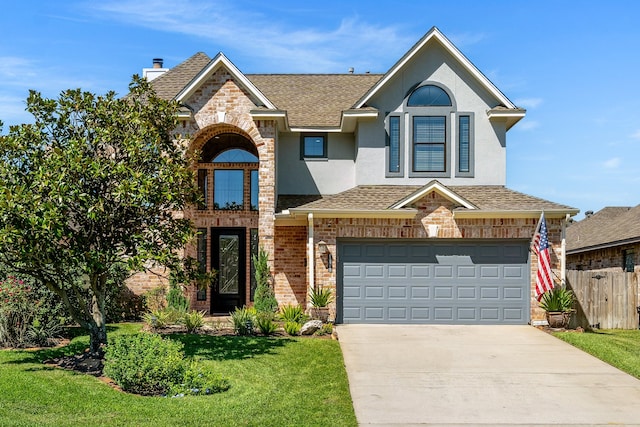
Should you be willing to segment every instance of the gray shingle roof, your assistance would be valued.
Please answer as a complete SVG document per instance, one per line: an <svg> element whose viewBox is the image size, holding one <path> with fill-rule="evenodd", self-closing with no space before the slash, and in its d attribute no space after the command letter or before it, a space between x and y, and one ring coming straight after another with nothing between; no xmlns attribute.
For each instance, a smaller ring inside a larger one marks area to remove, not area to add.
<svg viewBox="0 0 640 427"><path fill-rule="evenodd" d="M358 186L338 194L325 196L312 202L295 206L288 206L288 208L298 207L303 209L358 210L384 210L423 187L412 185L407 186L385 185ZM575 210L573 208L521 193L502 186L447 186L448 189L470 202L482 211L519 211L542 210Z"/></svg>
<svg viewBox="0 0 640 427"><path fill-rule="evenodd" d="M578 252L606 245L606 246L625 243L631 241L640 241L640 205L633 207L606 207L591 216L571 225L567 229L567 252L573 251Z"/></svg>
<svg viewBox="0 0 640 427"><path fill-rule="evenodd" d="M339 127L342 111L350 109L383 75L377 74L308 74L304 75L296 74L248 74L247 78L279 109L287 111L290 127Z"/></svg>
<svg viewBox="0 0 640 427"><path fill-rule="evenodd" d="M211 60L204 52L198 52L186 60L155 79L151 83L158 96L165 99L173 99Z"/></svg>
<svg viewBox="0 0 640 427"><path fill-rule="evenodd" d="M382 74L247 74L246 76L278 109L287 111L290 126L312 128L340 127L343 110L349 109L381 78ZM152 81L153 86L159 96L166 99L173 99L185 87L212 61L206 54L199 52Z"/></svg>

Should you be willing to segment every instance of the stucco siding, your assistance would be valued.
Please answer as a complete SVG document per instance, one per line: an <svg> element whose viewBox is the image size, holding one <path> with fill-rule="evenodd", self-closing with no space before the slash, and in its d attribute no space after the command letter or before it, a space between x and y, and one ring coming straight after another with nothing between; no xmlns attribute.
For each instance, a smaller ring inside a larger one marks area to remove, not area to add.
<svg viewBox="0 0 640 427"><path fill-rule="evenodd" d="M384 129L385 117L389 112L402 112L404 99L415 86L426 81L443 85L453 96L453 107L450 116L450 126L449 130L450 146L447 162L450 176L445 178L438 177L439 181L445 185L506 185L506 130L504 124L490 122L486 112L499 103L443 49L435 42L424 47L431 49L428 55L416 55L415 59L409 63L368 103L380 111L380 115L376 121L360 123L358 137L358 157L356 167L356 184L417 184L429 182L433 177L417 178L408 178L411 145L409 132L404 132L404 177L386 178L385 173L385 149L386 137ZM475 166L474 177L456 178L454 168L457 160L455 147L457 131L455 111L469 113L473 113Z"/></svg>
<svg viewBox="0 0 640 427"><path fill-rule="evenodd" d="M327 145L328 159L300 159L300 133L281 133L278 142L277 156L278 176L278 194L335 194L346 190L355 186L355 146L353 134L328 133Z"/></svg>

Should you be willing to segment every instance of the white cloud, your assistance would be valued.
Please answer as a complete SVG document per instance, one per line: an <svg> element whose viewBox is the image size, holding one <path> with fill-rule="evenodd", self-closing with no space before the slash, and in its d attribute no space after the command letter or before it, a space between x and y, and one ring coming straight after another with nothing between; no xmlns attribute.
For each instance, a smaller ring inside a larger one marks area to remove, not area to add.
<svg viewBox="0 0 640 427"><path fill-rule="evenodd" d="M101 17L161 31L177 33L203 38L231 50L236 50L244 55L262 59L261 70L249 70L244 72L266 71L311 72L346 72L350 66L356 68L356 72L383 72L387 70L371 69L387 61L389 57L398 57L410 47L416 36L412 34L404 35L398 27L374 25L363 22L357 17L344 19L329 31L307 25L303 31L288 27L284 20L279 22L247 7L241 7L231 2L217 1L185 0L181 1L159 0L144 2L129 0L113 0L87 5ZM242 30L238 29L238 23L242 23ZM393 64L383 64L388 67Z"/></svg>
<svg viewBox="0 0 640 427"><path fill-rule="evenodd" d="M454 45L460 48L471 45L479 43L487 38L486 33L459 33L457 34L453 34L448 37Z"/></svg>
<svg viewBox="0 0 640 427"><path fill-rule="evenodd" d="M538 128L541 124L537 121L533 120L529 120L525 119L518 123L514 129L517 129L523 131L529 131Z"/></svg>
<svg viewBox="0 0 640 427"><path fill-rule="evenodd" d="M615 157L605 161L603 164L604 167L608 169L613 169L619 167L620 163L621 165L621 160L619 157Z"/></svg>
<svg viewBox="0 0 640 427"><path fill-rule="evenodd" d="M640 139L640 130L638 130L635 132L631 135L630 134L631 138L637 139Z"/></svg>
<svg viewBox="0 0 640 427"><path fill-rule="evenodd" d="M535 108L537 107L543 103L543 99L541 98L519 98L521 99L516 99L514 103L518 106L526 109L530 109Z"/></svg>

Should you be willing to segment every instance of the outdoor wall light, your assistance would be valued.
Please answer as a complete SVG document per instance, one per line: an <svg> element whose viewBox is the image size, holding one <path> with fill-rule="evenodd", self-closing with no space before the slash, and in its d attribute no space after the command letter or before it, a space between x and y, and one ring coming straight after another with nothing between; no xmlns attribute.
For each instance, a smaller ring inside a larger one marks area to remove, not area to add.
<svg viewBox="0 0 640 427"><path fill-rule="evenodd" d="M439 225L435 224L429 224L427 225L428 229L428 237L437 237L438 235L438 233Z"/></svg>
<svg viewBox="0 0 640 427"><path fill-rule="evenodd" d="M326 242L322 240L318 242L318 250L321 256L325 254L327 254L327 268L329 272L332 272L333 257L327 246Z"/></svg>

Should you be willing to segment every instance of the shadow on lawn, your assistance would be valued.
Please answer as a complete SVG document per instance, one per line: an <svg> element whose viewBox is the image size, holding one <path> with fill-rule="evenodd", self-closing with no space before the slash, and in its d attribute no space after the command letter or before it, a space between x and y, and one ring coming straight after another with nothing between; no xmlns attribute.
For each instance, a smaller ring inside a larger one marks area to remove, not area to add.
<svg viewBox="0 0 640 427"><path fill-rule="evenodd" d="M184 351L186 356L196 356L211 360L238 360L245 359L264 354L274 353L276 349L295 343L295 340L288 338L282 338L231 336L220 336L177 334L167 335L173 340L184 343Z"/></svg>

